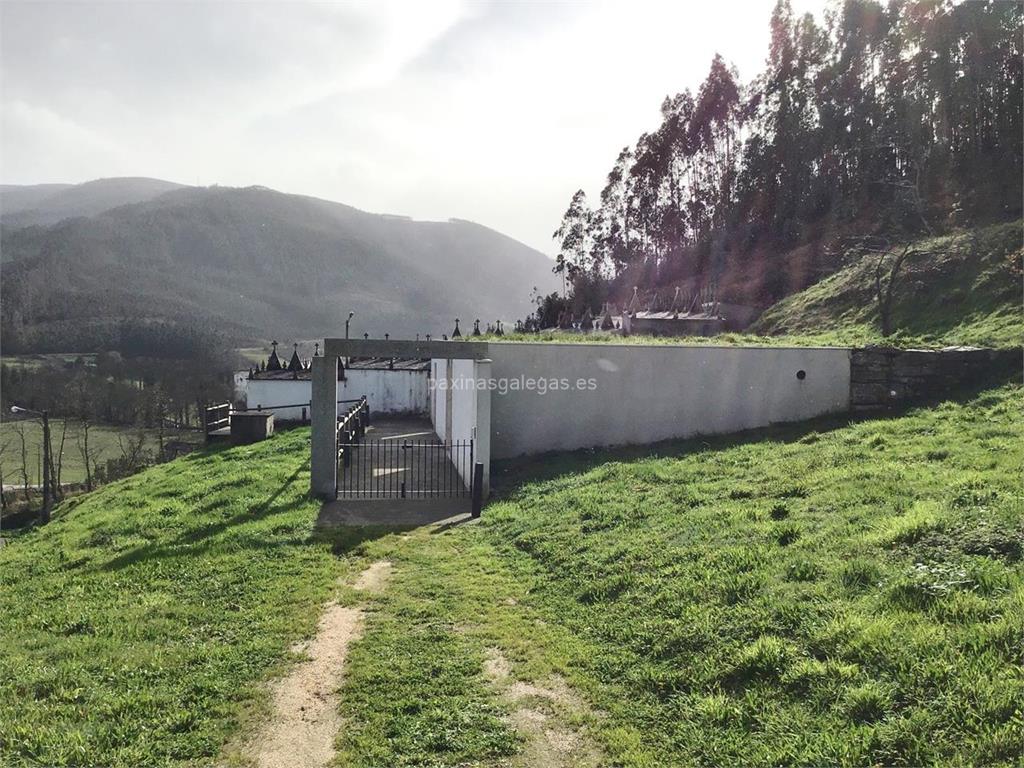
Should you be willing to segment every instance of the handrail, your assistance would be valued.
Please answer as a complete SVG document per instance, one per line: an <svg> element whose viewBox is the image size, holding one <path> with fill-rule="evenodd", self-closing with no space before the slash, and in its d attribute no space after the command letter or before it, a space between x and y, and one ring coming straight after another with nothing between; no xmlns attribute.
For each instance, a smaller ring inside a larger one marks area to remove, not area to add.
<svg viewBox="0 0 1024 768"><path fill-rule="evenodd" d="M232 408L232 412L240 412L257 411L281 409L292 408L311 408L311 401L302 403L265 406L260 404L255 408L242 407L236 408ZM365 398L365 396L357 399L336 400L336 404L357 403L361 403Z"/></svg>
<svg viewBox="0 0 1024 768"><path fill-rule="evenodd" d="M338 417L336 429L336 456L347 466L350 461L350 451L345 449L362 438L369 424L369 408L367 398L363 396L350 407L345 415Z"/></svg>

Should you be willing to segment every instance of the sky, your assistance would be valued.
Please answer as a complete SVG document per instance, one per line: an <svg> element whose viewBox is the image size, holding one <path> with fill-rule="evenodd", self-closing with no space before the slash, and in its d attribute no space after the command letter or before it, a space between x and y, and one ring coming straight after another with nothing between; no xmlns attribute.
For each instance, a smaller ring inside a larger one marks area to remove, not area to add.
<svg viewBox="0 0 1024 768"><path fill-rule="evenodd" d="M0 183L81 182L110 176L150 176L188 184L266 187L339 201L366 210L432 220L467 218L500 231L551 255L556 251L551 236L576 189L596 198L619 150L659 124L659 106L666 95L698 88L716 51L737 67L744 82L759 72L767 53L772 0L667 0L663 2L468 2L454 0L311 3L289 2L0 2ZM820 15L824 0L794 0L794 10Z"/></svg>

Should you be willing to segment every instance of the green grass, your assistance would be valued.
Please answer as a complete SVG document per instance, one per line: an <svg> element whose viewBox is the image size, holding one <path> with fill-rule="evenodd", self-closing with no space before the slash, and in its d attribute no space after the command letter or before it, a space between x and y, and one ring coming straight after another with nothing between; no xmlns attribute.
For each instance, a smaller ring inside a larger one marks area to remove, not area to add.
<svg viewBox="0 0 1024 768"><path fill-rule="evenodd" d="M314 630L318 606L335 594L367 605L366 634L351 649L342 696L338 765L501 765L525 749L482 666L489 649L501 649L517 679L541 682L560 675L588 705L582 713L555 712L614 765L1014 765L1024 749L1024 508L1020 480L1024 457L1021 387L1007 386L894 418L823 421L738 435L603 452L582 452L496 466L497 495L478 524L403 532L353 528L329 535L314 532L317 505L307 500L308 430L294 430L255 446L190 455L61 506L50 527L26 533L0 552L0 764L206 765L267 709L263 681L286 668L291 643ZM380 557L395 563L393 577L381 595L358 597L333 585Z"/></svg>
<svg viewBox="0 0 1024 768"><path fill-rule="evenodd" d="M38 484L40 469L39 459L42 445L42 427L36 420L23 420L16 422L0 422L0 445L5 446L0 461L3 467L4 484L19 486L23 483L22 470L21 445L17 429L25 429L29 479L31 484ZM137 434L137 429L104 425L93 425L89 431L90 453L95 452L96 460L99 464L122 455L118 438L126 439ZM64 447L61 474L61 482L66 483L79 483L85 481L85 468L77 441L81 430L80 423L69 422ZM196 431L176 431L168 429L164 433L165 441L181 441L198 444L203 440L202 434ZM155 454L158 449L158 438L156 429L146 429L145 452ZM61 419L51 419L51 442L56 453L59 447L62 425Z"/></svg>
<svg viewBox="0 0 1024 768"><path fill-rule="evenodd" d="M1022 222L1018 221L919 242L920 249L935 253L907 260L894 293L893 318L898 332L895 339L898 344L1018 347L1024 344L1024 307L1022 303L1021 276ZM873 291L875 258L869 256L861 259L832 276L768 309L751 329L754 333L778 335L808 334L829 338L876 341L880 339L878 313Z"/></svg>
<svg viewBox="0 0 1024 768"><path fill-rule="evenodd" d="M315 505L308 500L308 434L292 432L256 447L192 454L60 505L50 526L25 533L0 552L0 765L165 765L216 755L248 710L261 702L261 691L254 684L281 665L291 644L314 629L319 607L348 563L334 554L347 546L311 536Z"/></svg>
<svg viewBox="0 0 1024 768"><path fill-rule="evenodd" d="M664 456L612 462L609 456L567 458L542 468L551 480L513 481L509 498L486 509L485 534L509 562L541 574L529 601L585 641L586 649L563 657L570 676L609 717L598 730L614 760L630 764L1010 764L1024 752L1024 567L1024 508L1020 480L1024 457L1021 390L1010 386L961 405L950 403L895 419L775 430L752 436L664 446ZM519 466L515 471L525 478L537 470Z"/></svg>

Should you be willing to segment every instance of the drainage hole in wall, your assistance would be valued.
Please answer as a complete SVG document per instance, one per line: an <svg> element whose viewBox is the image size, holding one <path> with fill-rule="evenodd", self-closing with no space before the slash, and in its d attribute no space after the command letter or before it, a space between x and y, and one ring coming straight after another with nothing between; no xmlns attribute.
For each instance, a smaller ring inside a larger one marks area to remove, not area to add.
<svg viewBox="0 0 1024 768"><path fill-rule="evenodd" d="M797 371L796 376L798 380L804 380L806 377L806 371L801 369Z"/></svg>

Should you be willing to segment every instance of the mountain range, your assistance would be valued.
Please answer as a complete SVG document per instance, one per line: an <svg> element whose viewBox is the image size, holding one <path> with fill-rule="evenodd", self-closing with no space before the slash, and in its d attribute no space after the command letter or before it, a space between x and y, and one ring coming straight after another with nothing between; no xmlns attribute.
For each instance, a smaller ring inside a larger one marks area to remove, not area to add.
<svg viewBox="0 0 1024 768"><path fill-rule="evenodd" d="M189 187L155 179L119 178L74 185L0 186L0 238L3 339L5 351L84 351L107 344L112 326L122 322L170 324L218 331L239 342L272 338L315 338L343 333L348 312L355 311L351 332L379 337L450 333L458 316L464 332L471 329L473 318L509 320L527 315L534 286L546 293L556 287L549 257L505 235L469 221L430 222L366 212L339 203L262 188Z"/></svg>

